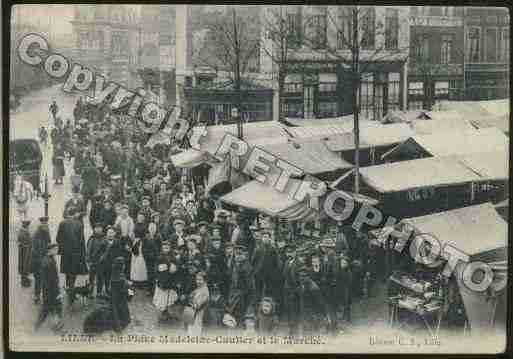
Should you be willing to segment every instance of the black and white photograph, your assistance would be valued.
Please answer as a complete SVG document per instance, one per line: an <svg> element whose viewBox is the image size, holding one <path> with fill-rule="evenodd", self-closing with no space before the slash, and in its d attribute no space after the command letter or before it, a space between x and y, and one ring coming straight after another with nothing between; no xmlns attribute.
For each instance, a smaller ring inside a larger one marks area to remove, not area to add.
<svg viewBox="0 0 513 359"><path fill-rule="evenodd" d="M2 45L9 63L3 67L8 86L8 163L5 157L8 219L3 259L7 262L8 348L14 352L251 353L393 353L492 354L506 351L509 202L510 56L510 16L508 7L472 6L300 5L125 4L17 4L3 8L10 13L10 42Z"/></svg>

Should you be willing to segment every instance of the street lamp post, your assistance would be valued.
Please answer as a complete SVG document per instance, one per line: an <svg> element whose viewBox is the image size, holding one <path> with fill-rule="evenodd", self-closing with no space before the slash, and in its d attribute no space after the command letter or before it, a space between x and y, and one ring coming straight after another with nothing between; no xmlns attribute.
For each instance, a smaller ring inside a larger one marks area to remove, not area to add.
<svg viewBox="0 0 513 359"><path fill-rule="evenodd" d="M42 195L42 197L44 200L44 216L47 217L48 217L48 205L49 199L51 196L48 191L48 178L46 173L45 173L44 192Z"/></svg>
<svg viewBox="0 0 513 359"><path fill-rule="evenodd" d="M238 136L239 139L243 139L243 129L242 118L239 113L238 108L235 107L231 109L231 117L236 120L237 124L237 128Z"/></svg>

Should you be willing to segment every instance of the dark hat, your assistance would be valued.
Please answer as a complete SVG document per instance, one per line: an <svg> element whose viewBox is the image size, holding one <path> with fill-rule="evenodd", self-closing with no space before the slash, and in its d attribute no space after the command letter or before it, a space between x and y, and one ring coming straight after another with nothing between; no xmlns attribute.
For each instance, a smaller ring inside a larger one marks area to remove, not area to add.
<svg viewBox="0 0 513 359"><path fill-rule="evenodd" d="M141 200L146 200L150 201L151 200L150 196L146 195L144 196L142 196Z"/></svg>
<svg viewBox="0 0 513 359"><path fill-rule="evenodd" d="M99 193L100 194L97 194L93 197L96 197L94 198L98 200L103 198L103 195Z"/></svg>
<svg viewBox="0 0 513 359"><path fill-rule="evenodd" d="M49 217L47 216L42 216L44 217L40 217L39 220L41 224L47 224L49 220Z"/></svg>
<svg viewBox="0 0 513 359"><path fill-rule="evenodd" d="M220 217L224 217L224 218L229 216L229 212L227 210L221 209L222 210L218 210L217 216Z"/></svg>
<svg viewBox="0 0 513 359"><path fill-rule="evenodd" d="M73 186L72 189L72 193L79 193L80 191L80 187L78 186Z"/></svg>
<svg viewBox="0 0 513 359"><path fill-rule="evenodd" d="M221 230L222 228L222 226L216 223L214 223L210 225L210 227L212 231L216 229L217 229Z"/></svg>
<svg viewBox="0 0 513 359"><path fill-rule="evenodd" d="M204 226L208 226L210 224L206 221L199 221L197 224L198 227Z"/></svg>
<svg viewBox="0 0 513 359"><path fill-rule="evenodd" d="M103 222L99 221L98 221L96 222L95 222L93 227L104 227L104 226ZM109 227L111 227L110 225Z"/></svg>
<svg viewBox="0 0 513 359"><path fill-rule="evenodd" d="M181 220L183 219L178 218L173 221L173 225L175 225L180 224L185 225L185 221Z"/></svg>
<svg viewBox="0 0 513 359"><path fill-rule="evenodd" d="M290 243L285 246L285 247L287 251L295 251L296 249L296 245L294 243Z"/></svg>
<svg viewBox="0 0 513 359"><path fill-rule="evenodd" d="M110 203L112 206L113 202L113 201L109 199L106 199L104 202L104 204Z"/></svg>
<svg viewBox="0 0 513 359"><path fill-rule="evenodd" d="M129 208L128 204L124 203L122 203L121 206L122 209L128 209Z"/></svg>
<svg viewBox="0 0 513 359"><path fill-rule="evenodd" d="M225 249L229 247L234 247L233 243L231 242L226 242L224 245L224 247Z"/></svg>
<svg viewBox="0 0 513 359"><path fill-rule="evenodd" d="M22 226L24 227L28 227L30 225L31 221L29 220L22 220Z"/></svg>
<svg viewBox="0 0 513 359"><path fill-rule="evenodd" d="M220 235L218 234L213 235L211 236L211 240L217 240L221 241L222 239Z"/></svg>
<svg viewBox="0 0 513 359"><path fill-rule="evenodd" d="M113 265L118 265L125 264L125 259L121 256L117 257L113 260Z"/></svg>
<svg viewBox="0 0 513 359"><path fill-rule="evenodd" d="M261 229L260 232L261 235L265 234L269 234L267 235L271 236L271 231L268 229Z"/></svg>
<svg viewBox="0 0 513 359"><path fill-rule="evenodd" d="M193 241L197 243L201 242L202 239L201 236L200 236L196 234L189 234L191 235L187 236L186 240L189 241Z"/></svg>
<svg viewBox="0 0 513 359"><path fill-rule="evenodd" d="M58 247L58 244L56 243L49 243L47 249L48 251L56 247Z"/></svg>
<svg viewBox="0 0 513 359"><path fill-rule="evenodd" d="M111 229L115 230L115 227L111 225L107 225L105 229L107 232L110 228Z"/></svg>
<svg viewBox="0 0 513 359"><path fill-rule="evenodd" d="M165 246L165 245L169 246L172 244L167 240L161 242L161 246Z"/></svg>
<svg viewBox="0 0 513 359"><path fill-rule="evenodd" d="M156 211L152 213L151 216L152 220L154 217L160 216L160 213L157 211Z"/></svg>
<svg viewBox="0 0 513 359"><path fill-rule="evenodd" d="M236 245L235 248L236 250L243 251L247 251L247 247L243 245Z"/></svg>

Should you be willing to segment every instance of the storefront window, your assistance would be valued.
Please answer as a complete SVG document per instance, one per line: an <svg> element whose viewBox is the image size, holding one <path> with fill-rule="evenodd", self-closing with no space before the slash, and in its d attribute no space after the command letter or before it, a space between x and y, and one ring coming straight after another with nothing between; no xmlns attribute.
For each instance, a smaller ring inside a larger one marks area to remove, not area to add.
<svg viewBox="0 0 513 359"><path fill-rule="evenodd" d="M335 102L320 102L319 105L319 117L322 118L331 117L335 117L337 113L337 103Z"/></svg>
<svg viewBox="0 0 513 359"><path fill-rule="evenodd" d="M438 96L447 96L449 92L449 82L443 81L444 82L438 81L435 84L435 95Z"/></svg>

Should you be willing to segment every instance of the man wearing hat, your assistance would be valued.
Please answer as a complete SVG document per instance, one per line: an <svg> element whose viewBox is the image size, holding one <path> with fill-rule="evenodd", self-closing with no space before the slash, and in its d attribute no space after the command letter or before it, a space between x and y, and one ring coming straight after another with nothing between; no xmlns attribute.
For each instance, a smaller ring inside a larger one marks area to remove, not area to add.
<svg viewBox="0 0 513 359"><path fill-rule="evenodd" d="M158 193L155 196L155 201L154 205L156 210L161 213L165 213L170 207L172 202L172 193L167 187L167 183L163 181L160 184Z"/></svg>
<svg viewBox="0 0 513 359"><path fill-rule="evenodd" d="M99 184L100 177L100 173L94 162L92 155L90 151L86 151L86 155L83 161L83 164L81 172L81 176L82 188L81 190L85 206L87 207L89 200L93 201L94 194L97 192Z"/></svg>
<svg viewBox="0 0 513 359"><path fill-rule="evenodd" d="M225 242L230 240L231 238L231 234L233 229L231 225L227 221L230 214L227 210L221 209L219 210L218 210L216 214L216 218L214 221L215 225L216 224L220 227L221 235Z"/></svg>
<svg viewBox="0 0 513 359"><path fill-rule="evenodd" d="M28 277L31 268L30 267L32 245L32 241L29 230L30 220L22 220L22 226L19 231L17 240L18 244L18 272L21 277L21 285L24 287L29 287L31 283Z"/></svg>
<svg viewBox="0 0 513 359"><path fill-rule="evenodd" d="M326 299L330 313L330 317L334 318L335 317L338 304L337 299L336 287L337 265L337 260L335 250L336 244L334 239L328 234L321 242L320 246L321 254L321 278L320 289ZM329 328L332 330L335 328Z"/></svg>
<svg viewBox="0 0 513 359"><path fill-rule="evenodd" d="M72 302L74 300L73 296L76 276L88 273L86 262L86 250L82 223L80 222L79 217L82 213L77 211L74 207L69 207L67 212L69 216L59 223L56 241L59 246L59 253L61 256L60 271L66 275L66 288L72 293L71 300Z"/></svg>
<svg viewBox="0 0 513 359"><path fill-rule="evenodd" d="M114 225L117 216L113 207L113 203L112 200L108 199L103 202L103 207L101 211L100 220L105 226L112 225Z"/></svg>
<svg viewBox="0 0 513 359"><path fill-rule="evenodd" d="M210 236L208 230L208 222L204 221L201 221L197 223L198 233L201 239L200 238L199 248L202 253L205 254L209 251L210 245Z"/></svg>
<svg viewBox="0 0 513 359"><path fill-rule="evenodd" d="M89 267L89 279L91 291L91 296L95 284L99 269L100 263L101 258L106 251L109 245L108 241L105 238L103 231L103 224L100 222L96 222L94 225L94 232L90 237L87 243L86 261ZM96 284L97 284L97 296L101 294L102 290L102 284L99 280Z"/></svg>
<svg viewBox="0 0 513 359"><path fill-rule="evenodd" d="M129 215L132 219L136 218L137 214L140 210L140 204L135 191L134 188L128 187L127 190L126 198L129 209Z"/></svg>
<svg viewBox="0 0 513 359"><path fill-rule="evenodd" d="M54 328L54 330L59 330L63 327L62 318L62 302L60 294L59 278L55 256L57 256L58 246L55 242L47 246L47 254L44 258L41 264L41 274L43 298L43 302L38 319L35 325L37 331L47 318L48 314L53 313L59 317L59 323Z"/></svg>
<svg viewBox="0 0 513 359"><path fill-rule="evenodd" d="M282 276L283 280L283 300L282 298L283 308L282 315L287 320L289 328L290 334L293 335L297 334L298 326L299 300L297 289L299 285L298 270L300 264L296 258L296 245L290 242L286 247L286 254L287 258L283 268Z"/></svg>
<svg viewBox="0 0 513 359"><path fill-rule="evenodd" d="M40 217L40 222L37 229L33 236L32 240L31 261L31 273L33 273L34 277L35 284L34 289L34 301L37 305L40 300L41 291L42 287L41 274L41 267L43 259L46 257L48 245L49 245L51 240L49 231L48 226L48 217Z"/></svg>
<svg viewBox="0 0 513 359"><path fill-rule="evenodd" d="M268 297L277 298L279 295L279 288L280 282L279 269L280 265L278 252L271 240L271 232L266 229L261 232L261 242L256 250L253 263L254 263L254 270L256 282L256 290L257 298Z"/></svg>
<svg viewBox="0 0 513 359"><path fill-rule="evenodd" d="M95 223L97 222L101 222L101 213L103 209L103 198L102 194L96 194L93 198L91 208L89 215L89 220L91 228L94 228Z"/></svg>
<svg viewBox="0 0 513 359"><path fill-rule="evenodd" d="M151 201L151 197L147 195L146 195L142 197L142 205L140 210L139 213L141 213L145 216L146 225L150 222L151 218L151 216L154 212L150 205Z"/></svg>
<svg viewBox="0 0 513 359"><path fill-rule="evenodd" d="M185 236L186 238L185 229L185 221L179 218L178 218L173 221L174 233L171 235L170 240L172 247L176 249L184 245L185 243Z"/></svg>
<svg viewBox="0 0 513 359"><path fill-rule="evenodd" d="M299 280L298 293L299 302L303 305L299 306L298 318L300 319L299 324L299 332L303 335L307 335L318 334L321 327L325 325L331 326L331 322L330 311L321 291L315 282L311 278L311 269L304 265L298 269Z"/></svg>
<svg viewBox="0 0 513 359"><path fill-rule="evenodd" d="M349 258L344 255L339 255L338 260L339 264L337 272L336 283L336 295L337 297L336 301L337 307L336 311L337 315L337 328L341 329L345 326L351 323L352 286L352 281L353 281L351 269L349 263Z"/></svg>
<svg viewBox="0 0 513 359"><path fill-rule="evenodd" d="M234 317L241 327L243 325L242 321L247 313L255 313L256 295L255 282L253 270L248 260L247 247L238 244L235 248L235 263L230 280L228 302L226 310L227 313Z"/></svg>
<svg viewBox="0 0 513 359"><path fill-rule="evenodd" d="M75 188L73 188L72 193L72 198L69 199L65 204L64 208L63 217L65 217L69 215L68 210L69 212L69 208L73 207L77 215L77 219L79 219L83 226L83 218L87 212L85 204L80 194L80 193L79 189Z"/></svg>

